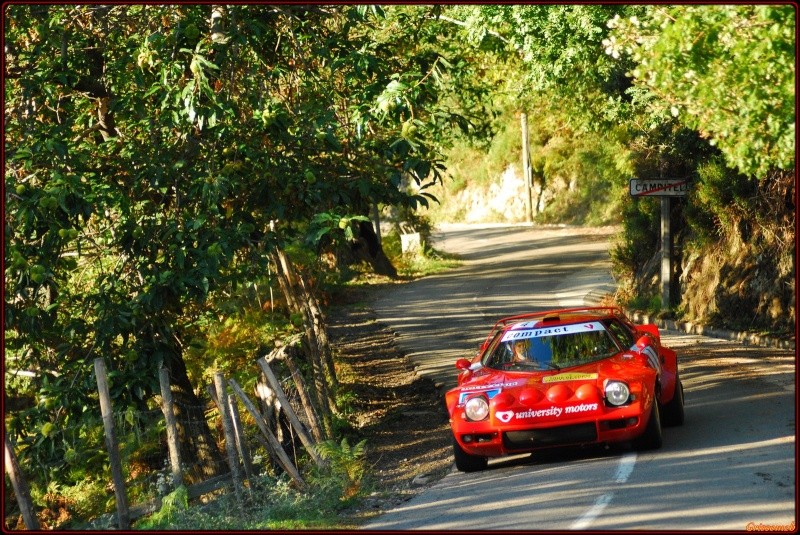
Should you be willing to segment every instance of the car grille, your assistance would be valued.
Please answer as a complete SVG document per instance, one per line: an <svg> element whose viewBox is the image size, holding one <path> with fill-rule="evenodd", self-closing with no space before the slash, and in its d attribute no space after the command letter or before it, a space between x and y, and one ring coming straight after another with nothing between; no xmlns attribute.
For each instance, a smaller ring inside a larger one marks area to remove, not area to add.
<svg viewBox="0 0 800 535"><path fill-rule="evenodd" d="M596 426L593 422L573 425L531 430L504 432L503 437L503 443L506 449L512 450L517 449L525 449L597 441L597 435Z"/></svg>

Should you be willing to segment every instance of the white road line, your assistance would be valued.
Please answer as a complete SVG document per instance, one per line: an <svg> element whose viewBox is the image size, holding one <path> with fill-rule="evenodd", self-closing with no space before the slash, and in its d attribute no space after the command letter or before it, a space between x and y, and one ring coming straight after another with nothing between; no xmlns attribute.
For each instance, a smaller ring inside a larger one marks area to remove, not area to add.
<svg viewBox="0 0 800 535"><path fill-rule="evenodd" d="M597 499L592 507L574 523L569 528L573 530L578 530L587 529L591 524L600 514L611 501L613 497L613 493L607 493L602 495Z"/></svg>
<svg viewBox="0 0 800 535"><path fill-rule="evenodd" d="M615 483L625 483L628 479L633 471L636 462L637 456L636 452L632 452L624 455L621 459L615 475Z"/></svg>
<svg viewBox="0 0 800 535"><path fill-rule="evenodd" d="M614 496L614 492L608 492L598 497L592 507L569 527L573 530L580 530L587 529L612 500ZM626 482L633 471L637 457L636 453L628 453L621 458L614 477L614 483L620 484Z"/></svg>

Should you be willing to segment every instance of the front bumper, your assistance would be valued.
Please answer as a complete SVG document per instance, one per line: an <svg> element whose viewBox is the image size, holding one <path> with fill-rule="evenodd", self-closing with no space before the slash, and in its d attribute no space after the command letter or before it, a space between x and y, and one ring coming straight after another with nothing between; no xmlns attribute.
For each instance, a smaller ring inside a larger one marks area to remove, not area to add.
<svg viewBox="0 0 800 535"><path fill-rule="evenodd" d="M452 426L454 435L459 444L466 453L477 456L496 457L509 454L529 452L559 446L611 443L630 441L642 434L646 428L648 411L643 413L641 403L636 402L627 406L609 409L602 414L584 418L575 418L565 422L553 421L534 424L506 426L496 425L497 421L473 422L462 421Z"/></svg>

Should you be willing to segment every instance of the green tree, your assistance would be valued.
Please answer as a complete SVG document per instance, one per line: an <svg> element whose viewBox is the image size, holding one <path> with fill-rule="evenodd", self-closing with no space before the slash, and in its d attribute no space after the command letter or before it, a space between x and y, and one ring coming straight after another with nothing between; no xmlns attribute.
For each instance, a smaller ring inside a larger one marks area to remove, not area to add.
<svg viewBox="0 0 800 535"><path fill-rule="evenodd" d="M614 33L603 42L610 57L631 59L637 64L630 72L636 84L646 88L658 98L651 103L671 114L719 147L730 165L746 175L764 177L771 168L787 170L794 166L795 144L795 45L796 9L789 5L741 5L737 6L650 6L646 17L616 17L608 22Z"/></svg>
<svg viewBox="0 0 800 535"><path fill-rule="evenodd" d="M630 99L625 92L632 85L624 73L633 64L616 61L604 54L601 43L608 35L607 21L615 16L631 16L642 11L642 6L608 5L521 5L517 6L479 6L462 8L469 10L468 21L483 31L476 34L496 33L508 43L506 52L521 55L524 81L520 89L520 98L537 100L552 99L576 130L596 131L616 126Z"/></svg>
<svg viewBox="0 0 800 535"><path fill-rule="evenodd" d="M634 200L624 193L628 176L687 177L696 184L688 199L673 203L673 220L678 229L675 245L683 283L683 310L700 310L717 301L754 310L751 325L779 325L781 316L792 317L793 284L786 279L794 272L792 252L785 245L794 241L793 175L795 166L795 10L793 6L626 6L620 5L544 6L460 6L453 9L473 37L508 44L505 53L523 55L519 108L535 111L540 138L532 140L535 178L552 182L552 173L577 173L577 190L601 184L619 190L623 228L614 251L615 264L631 293L649 295L654 274L647 266L658 249L658 210L653 210L652 199ZM569 207L583 198L579 195L574 200L559 199L558 214L570 214ZM725 271L725 282L713 289L713 272ZM733 203L709 202L709 192L716 192ZM697 275L698 258L716 260L703 263L704 276ZM729 167L731 172L719 172L720 161ZM693 279L706 278L709 288ZM759 216L763 206L771 217ZM734 249L739 258L728 258Z"/></svg>
<svg viewBox="0 0 800 535"><path fill-rule="evenodd" d="M235 274L234 255L246 252L255 231L251 213L225 209L239 191L257 195L265 186L254 179L249 187L232 188L235 163L217 157L232 140L223 118L234 119L238 111L211 89L213 44L196 30L204 23L203 11L180 8L156 9L146 6L92 6L70 7L13 5L7 23L11 71L16 75L5 88L12 118L6 131L7 212L13 217L6 228L6 251L21 260L6 271L6 327L14 354L40 373L59 377L43 385L47 395L56 398L75 415L90 403L91 359L102 355L114 373L112 394L121 402L140 406L157 388L157 366L168 367L181 415L184 457L207 462L207 471L214 474L219 456L182 358L186 330L212 291Z"/></svg>
<svg viewBox="0 0 800 535"><path fill-rule="evenodd" d="M431 201L425 186L441 179L440 148L450 128L476 125L443 102L449 80L467 76L470 68L456 57L458 46L435 47L434 8L418 6L387 13L369 6L148 6L55 6L20 4L5 7L6 60L5 199L5 327L7 356L14 369L34 371L33 379L6 383L12 397L37 392L47 402L14 415L12 431L31 444L49 440L37 431L46 425L80 425L93 390L92 359L103 356L111 372L115 406L144 407L158 387L157 367L167 366L174 386L185 459L204 462L206 475L216 472L220 456L205 422L186 348L204 335L204 325L225 317L214 296L263 276L273 245L300 240L317 212L364 215L372 203L415 205ZM408 176L420 189L410 194L397 187ZM45 454L58 459L58 447Z"/></svg>

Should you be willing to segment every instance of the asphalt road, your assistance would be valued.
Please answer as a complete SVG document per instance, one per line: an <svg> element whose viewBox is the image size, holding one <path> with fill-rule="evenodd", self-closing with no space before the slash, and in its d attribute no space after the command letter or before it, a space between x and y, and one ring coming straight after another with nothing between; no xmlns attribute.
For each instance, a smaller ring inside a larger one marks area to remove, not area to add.
<svg viewBox="0 0 800 535"><path fill-rule="evenodd" d="M496 319L519 313L545 310L565 306L583 306L587 296L601 288L611 289L613 281L609 273L608 240L613 234L613 228L584 229L580 228L534 229L528 226L488 226L452 225L434 235L434 248L459 255L465 263L460 268L395 287L373 303L379 319L396 330L401 346L419 367L418 372L429 376L442 385L455 386L456 375L453 362L460 357L472 358Z"/></svg>
<svg viewBox="0 0 800 535"><path fill-rule="evenodd" d="M796 518L795 444L796 395L794 354L790 351L764 350L694 335L665 333L663 343L677 350L686 399L686 423L681 427L664 429L664 447L644 454L625 447L565 449L546 455L522 456L493 460L485 472L467 474L454 471L412 499L368 524L365 529L390 530L569 530L645 529L650 530L750 530L768 527L794 529ZM608 251L613 229L452 226L434 236L436 248L461 255L465 264L457 269L391 289L374 304L378 318L398 332L398 343L417 366L417 372L433 378L444 390L455 385L455 359L472 356L494 321L504 315L593 303L598 295L613 288Z"/></svg>

